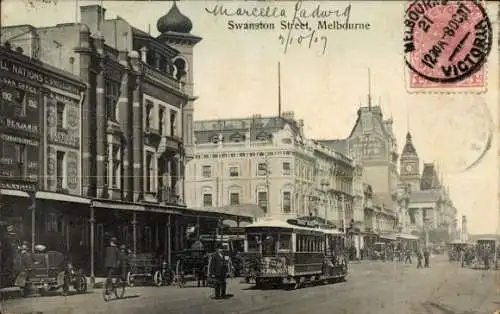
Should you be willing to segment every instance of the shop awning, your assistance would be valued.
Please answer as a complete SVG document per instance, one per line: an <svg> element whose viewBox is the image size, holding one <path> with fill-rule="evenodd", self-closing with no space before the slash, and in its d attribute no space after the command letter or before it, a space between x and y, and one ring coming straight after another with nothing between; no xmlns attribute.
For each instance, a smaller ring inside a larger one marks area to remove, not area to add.
<svg viewBox="0 0 500 314"><path fill-rule="evenodd" d="M93 200L91 204L94 208L115 209L120 210L141 211L146 211L146 207L142 205L116 202L111 202L97 201Z"/></svg>
<svg viewBox="0 0 500 314"><path fill-rule="evenodd" d="M85 204L90 205L91 200L87 198L61 193L51 192L40 191L36 192L36 199L51 200L62 201L66 202L73 203Z"/></svg>
<svg viewBox="0 0 500 314"><path fill-rule="evenodd" d="M4 189L0 189L0 195L14 196L19 197L23 197L28 198L30 197L28 193L23 191L18 190Z"/></svg>
<svg viewBox="0 0 500 314"><path fill-rule="evenodd" d="M395 236L398 238L409 240L416 240L420 239L419 237L414 235L402 233L399 233Z"/></svg>
<svg viewBox="0 0 500 314"><path fill-rule="evenodd" d="M215 207L207 209L209 211L237 216L242 216L252 218L254 219L264 217L265 213L258 205L254 204L241 204L237 205L231 205L219 207Z"/></svg>
<svg viewBox="0 0 500 314"><path fill-rule="evenodd" d="M397 237L391 234L382 234L378 236L380 237L378 238L387 240L396 241L397 239Z"/></svg>

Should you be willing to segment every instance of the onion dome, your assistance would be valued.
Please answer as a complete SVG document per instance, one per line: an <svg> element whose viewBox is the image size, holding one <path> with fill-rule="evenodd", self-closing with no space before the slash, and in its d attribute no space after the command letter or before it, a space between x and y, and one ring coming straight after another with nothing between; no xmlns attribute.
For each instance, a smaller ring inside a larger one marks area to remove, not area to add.
<svg viewBox="0 0 500 314"><path fill-rule="evenodd" d="M192 24L191 20L180 12L177 6L175 1L168 13L160 18L157 23L157 28L160 33L172 32L185 33L189 33L192 28Z"/></svg>

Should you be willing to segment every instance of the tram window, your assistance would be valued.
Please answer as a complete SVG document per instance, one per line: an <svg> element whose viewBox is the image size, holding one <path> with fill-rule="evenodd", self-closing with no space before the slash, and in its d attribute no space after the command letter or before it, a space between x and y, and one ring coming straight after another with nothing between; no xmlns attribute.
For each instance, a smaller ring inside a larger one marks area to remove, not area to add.
<svg viewBox="0 0 500 314"><path fill-rule="evenodd" d="M263 246L262 250L264 255L272 255L276 253L276 244L278 235L276 234L265 234L263 237L263 243L262 241Z"/></svg>
<svg viewBox="0 0 500 314"><path fill-rule="evenodd" d="M259 247L260 239L260 235L256 234L248 234L247 237L247 248L248 252L259 252L260 250L260 245Z"/></svg>
<svg viewBox="0 0 500 314"><path fill-rule="evenodd" d="M292 246L291 239L291 234L279 234L279 244L278 251L288 251L292 249L291 244Z"/></svg>

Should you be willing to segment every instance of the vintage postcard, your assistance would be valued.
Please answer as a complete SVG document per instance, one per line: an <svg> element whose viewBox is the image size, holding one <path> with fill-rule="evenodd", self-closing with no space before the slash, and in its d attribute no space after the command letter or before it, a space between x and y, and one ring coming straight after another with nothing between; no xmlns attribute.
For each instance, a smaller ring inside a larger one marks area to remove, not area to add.
<svg viewBox="0 0 500 314"><path fill-rule="evenodd" d="M500 313L499 120L499 4L495 1L474 0L350 1L147 1L5 0L1 2L0 81L0 313L214 313L483 314Z"/></svg>

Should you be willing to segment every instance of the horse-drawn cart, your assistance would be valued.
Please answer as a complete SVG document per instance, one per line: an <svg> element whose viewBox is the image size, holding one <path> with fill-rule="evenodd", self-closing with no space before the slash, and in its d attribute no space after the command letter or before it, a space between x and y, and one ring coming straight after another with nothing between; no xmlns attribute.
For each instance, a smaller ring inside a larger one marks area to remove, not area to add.
<svg viewBox="0 0 500 314"><path fill-rule="evenodd" d="M144 253L140 254L131 255L129 259L129 271L127 275L127 284L132 287L138 283L152 283L158 287L163 285L164 283L162 272L162 263L160 259L155 257L153 253Z"/></svg>

